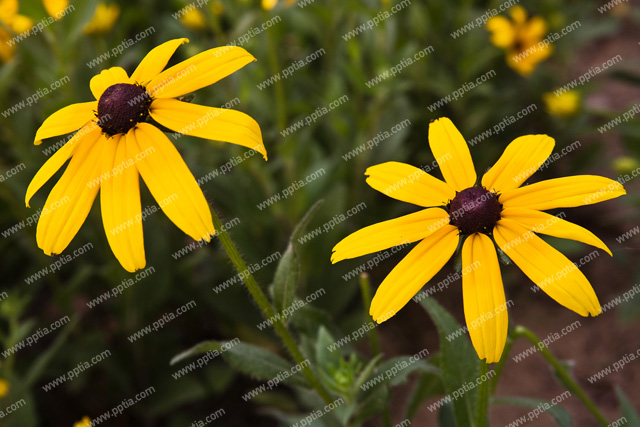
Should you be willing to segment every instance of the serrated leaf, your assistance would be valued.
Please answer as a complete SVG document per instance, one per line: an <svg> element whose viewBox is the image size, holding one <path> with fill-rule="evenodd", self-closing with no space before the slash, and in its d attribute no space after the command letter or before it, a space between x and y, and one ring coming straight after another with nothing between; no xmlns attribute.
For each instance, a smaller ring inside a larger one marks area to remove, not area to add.
<svg viewBox="0 0 640 427"><path fill-rule="evenodd" d="M568 411L563 407L559 405L555 405L545 400L525 397L516 397L506 396L504 397L494 397L490 400L492 405L507 405L534 409L541 406L545 408L542 412L546 413L553 418L557 425L561 427L570 427L572 424L572 418Z"/></svg>
<svg viewBox="0 0 640 427"><path fill-rule="evenodd" d="M475 383L480 376L480 360L467 337L459 337L447 341L447 336L459 330L460 326L454 318L432 298L422 299L421 303L433 320L438 330L440 341L442 375L446 393L450 395L468 383ZM459 426L475 426L478 397L478 388L473 388L461 394L459 398L453 400L453 408L456 421Z"/></svg>
<svg viewBox="0 0 640 427"><path fill-rule="evenodd" d="M626 418L625 427L640 427L640 417L634 408L633 405L621 388L616 388L616 394L620 403L621 409L621 419L622 417Z"/></svg>
<svg viewBox="0 0 640 427"><path fill-rule="evenodd" d="M293 302L300 273L300 267L299 250L300 244L298 240L304 232L310 221L325 200L320 200L311 207L296 226L293 231L288 245L286 250L278 264L274 278L273 289L273 298L275 310L281 312L290 306Z"/></svg>

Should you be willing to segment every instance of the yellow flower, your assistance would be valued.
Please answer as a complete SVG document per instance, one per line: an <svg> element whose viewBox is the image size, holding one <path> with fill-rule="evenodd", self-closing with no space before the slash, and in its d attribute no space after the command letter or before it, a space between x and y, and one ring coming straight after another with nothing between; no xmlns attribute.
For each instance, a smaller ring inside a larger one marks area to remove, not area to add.
<svg viewBox="0 0 640 427"><path fill-rule="evenodd" d="M622 156L614 159L613 163L613 167L616 172L620 174L630 174L636 169L640 168L640 165L637 159L629 156Z"/></svg>
<svg viewBox="0 0 640 427"><path fill-rule="evenodd" d="M503 16L496 16L489 19L486 26L491 33L491 42L496 46L505 50L508 65L522 75L527 75L534 71L537 64L549 57L553 50L550 44L542 42L548 31L546 21L537 15L527 20L527 12L520 5L509 8L510 20Z"/></svg>
<svg viewBox="0 0 640 427"><path fill-rule="evenodd" d="M73 427L91 427L91 421L89 417L86 416L82 418L81 421L75 422Z"/></svg>
<svg viewBox="0 0 640 427"><path fill-rule="evenodd" d="M206 28L206 19L204 15L200 10L196 9L190 9L184 14L180 18L181 23L187 27L193 30L201 30Z"/></svg>
<svg viewBox="0 0 640 427"><path fill-rule="evenodd" d="M1 398L5 397L8 393L10 388L9 382L3 379L0 379L0 398Z"/></svg>
<svg viewBox="0 0 640 427"><path fill-rule="evenodd" d="M508 326L507 308L495 243L529 278L558 303L584 316L600 314L601 308L593 289L583 274L570 260L539 237L536 233L575 240L590 244L611 253L602 241L586 229L541 211L549 209L580 206L615 198L626 193L618 182L603 177L587 175L557 178L520 187L545 161L552 151L555 141L546 135L530 135L517 138L506 149L498 161L483 176L479 185L469 149L463 137L449 119L441 118L431 123L429 130L429 144L444 177L444 182L411 165L395 162L383 163L366 169L367 183L375 189L393 198L426 208L414 213L366 227L346 237L333 248L332 263L404 244L420 241L391 272L380 285L371 304L370 313L379 324L393 316L449 261L462 238L462 282L465 318L473 344L480 358L490 363L499 361L505 344Z"/></svg>
<svg viewBox="0 0 640 427"><path fill-rule="evenodd" d="M107 4L101 2L97 6L91 21L84 26L84 34L104 34L109 32L113 27L120 14L120 7L116 4L107 5Z"/></svg>
<svg viewBox="0 0 640 427"><path fill-rule="evenodd" d="M263 9L268 10L272 10L277 5L279 1L277 0L262 0L261 3ZM291 6L297 2L297 0L284 0L284 3L286 7L290 7Z"/></svg>
<svg viewBox="0 0 640 427"><path fill-rule="evenodd" d="M41 144L42 140L78 130L72 138L49 159L37 173L28 187L25 199L27 207L32 196L71 158L66 170L49 195L37 226L37 244L48 255L59 254L67 247L85 220L99 190L103 223L108 241L116 257L126 270L132 272L146 266L142 227L139 176L144 180L151 193L170 220L193 239L209 241L214 232L210 208L197 182L173 144L161 130L145 121L148 116L163 126L182 134L232 143L252 148L267 157L259 125L248 115L235 110L207 107L184 102L176 98L212 84L254 61L254 57L241 47L227 46L208 50L164 70L174 51L188 39L177 39L166 42L150 51L130 77L120 66L104 70L90 80L90 88L96 100L67 106L49 116L35 134L35 145Z"/></svg>
<svg viewBox="0 0 640 427"><path fill-rule="evenodd" d="M542 97L548 112L553 115L561 117L568 117L576 113L580 105L580 94L576 91L566 91L559 95L557 95L551 92L543 94Z"/></svg>
<svg viewBox="0 0 640 427"><path fill-rule="evenodd" d="M69 5L68 0L43 0L44 6L48 14L52 17L57 19L63 17L58 15L65 10Z"/></svg>
<svg viewBox="0 0 640 427"><path fill-rule="evenodd" d="M0 0L0 22L14 33L19 34L33 27L33 22L29 17L18 14L18 0ZM13 58L15 51L16 43L11 41L13 37L11 33L0 26L0 60L3 62L8 62Z"/></svg>

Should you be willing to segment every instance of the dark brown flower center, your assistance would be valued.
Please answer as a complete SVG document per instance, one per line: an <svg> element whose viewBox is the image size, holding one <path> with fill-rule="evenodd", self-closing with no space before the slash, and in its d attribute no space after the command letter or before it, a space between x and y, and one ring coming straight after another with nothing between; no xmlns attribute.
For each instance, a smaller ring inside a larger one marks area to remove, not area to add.
<svg viewBox="0 0 640 427"><path fill-rule="evenodd" d="M456 194L456 195L449 205L450 224L458 227L463 234L470 234L480 232L491 232L496 223L500 218L500 214L502 207L495 194L481 187L470 187Z"/></svg>
<svg viewBox="0 0 640 427"><path fill-rule="evenodd" d="M98 107L97 116L99 120L99 124L105 134L112 136L118 134L125 134L133 127L147 118L149 112L149 108L152 100L143 86L138 85L121 83L110 86L102 94L98 102Z"/></svg>

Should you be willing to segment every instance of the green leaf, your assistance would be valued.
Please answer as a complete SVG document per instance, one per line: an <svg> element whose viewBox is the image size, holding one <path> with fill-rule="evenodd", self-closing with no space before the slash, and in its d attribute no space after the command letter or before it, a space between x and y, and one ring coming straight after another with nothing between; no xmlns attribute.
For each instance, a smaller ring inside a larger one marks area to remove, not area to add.
<svg viewBox="0 0 640 427"><path fill-rule="evenodd" d="M626 427L640 427L640 417L634 408L633 405L621 388L616 388L616 394L620 403L621 409L621 418L617 421L624 421L626 424L620 424ZM621 419L625 418L627 421Z"/></svg>
<svg viewBox="0 0 640 427"><path fill-rule="evenodd" d="M405 419L412 420L415 415L423 403L432 396L441 395L445 393L441 376L441 373L437 373L435 372L425 372L420 376L416 385L412 391L408 400L407 408L405 414Z"/></svg>
<svg viewBox="0 0 640 427"><path fill-rule="evenodd" d="M507 396L503 397L494 397L490 400L492 405L508 405L533 409L540 407L549 408L542 411L541 413L546 413L553 418L557 425L561 427L570 427L572 424L572 418L568 411L563 407L557 404L555 405L545 400L525 397L514 397Z"/></svg>
<svg viewBox="0 0 640 427"><path fill-rule="evenodd" d="M308 384L304 376L300 372L292 373L291 369L294 365L277 355L263 348L250 344L240 342L222 352L224 342L214 341L207 341L199 344L173 358L171 364L176 363L188 357L210 351L219 351L223 358L232 368L253 378L266 381L277 378L290 385L308 387Z"/></svg>
<svg viewBox="0 0 640 427"><path fill-rule="evenodd" d="M273 294L274 305L277 312L281 312L290 306L293 302L300 273L300 268L299 249L301 245L298 240L305 231L308 224L319 208L324 202L324 200L318 200L307 212L294 229L287 248L284 254L280 260L274 277L274 281L272 290Z"/></svg>
<svg viewBox="0 0 640 427"><path fill-rule="evenodd" d="M315 351L316 361L319 367L329 372L329 366L337 367L342 357L340 351L332 352L328 349L335 341L335 340L324 326L319 328Z"/></svg>
<svg viewBox="0 0 640 427"><path fill-rule="evenodd" d="M466 337L457 337L449 341L447 336L459 330L460 326L454 318L432 298L424 298L421 303L431 317L437 327L440 339L441 363L442 374L445 390L449 396L454 392L461 394L458 398L452 400L455 417L458 426L475 426L478 397L478 389L474 387L466 391L459 392L468 388L469 383L475 384L480 374L480 362L475 351Z"/></svg>

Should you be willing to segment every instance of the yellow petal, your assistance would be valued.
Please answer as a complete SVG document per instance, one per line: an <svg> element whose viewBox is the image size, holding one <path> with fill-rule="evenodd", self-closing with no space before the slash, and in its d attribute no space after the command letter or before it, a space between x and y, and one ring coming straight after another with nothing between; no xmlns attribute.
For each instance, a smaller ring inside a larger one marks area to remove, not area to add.
<svg viewBox="0 0 640 427"><path fill-rule="evenodd" d="M209 139L227 142L247 147L259 152L267 159L267 154L263 142L260 127L254 119L244 113L235 110L209 107L187 103L173 99L157 99L152 102L150 110L151 117L159 123L168 128L179 133Z"/></svg>
<svg viewBox="0 0 640 427"><path fill-rule="evenodd" d="M370 167L364 173L369 176L366 181L372 188L392 198L424 207L443 206L455 197L455 190L446 183L415 167L404 163L396 162L388 162Z"/></svg>
<svg viewBox="0 0 640 427"><path fill-rule="evenodd" d="M40 145L44 139L66 134L77 130L91 120L95 118L95 112L97 109L97 101L78 103L70 105L59 110L52 114L45 120L37 131L34 141L34 145Z"/></svg>
<svg viewBox="0 0 640 427"><path fill-rule="evenodd" d="M100 189L100 202L104 227L109 244L116 258L127 271L132 272L144 268L146 264L141 216L141 207L138 171L136 167L136 157L130 155L136 150L135 141L131 141L132 131L125 136L117 135L107 141L111 148L104 156L102 168L103 178ZM131 144L135 145L132 150L126 147Z"/></svg>
<svg viewBox="0 0 640 427"><path fill-rule="evenodd" d="M102 159L104 150L107 146L107 139L97 131L92 131L78 146L66 170L49 195L38 223L36 236L38 245L47 255L60 254L69 244L84 222L92 206L99 188L100 163Z"/></svg>
<svg viewBox="0 0 640 427"><path fill-rule="evenodd" d="M18 11L18 0L0 0L0 21L6 25L10 25Z"/></svg>
<svg viewBox="0 0 640 427"><path fill-rule="evenodd" d="M90 82L90 88L97 101L99 100L103 92L110 86L121 83L134 83L128 76L125 70L120 67L111 67L113 68L106 69L92 78Z"/></svg>
<svg viewBox="0 0 640 427"><path fill-rule="evenodd" d="M256 59L244 49L236 46L224 46L217 48L211 49L196 55L166 70L151 80L148 86L148 92L155 97L170 98L180 96L210 85L233 73Z"/></svg>
<svg viewBox="0 0 640 427"><path fill-rule="evenodd" d="M509 9L509 14L516 24L521 25L525 23L527 19L527 13L525 9L521 6L520 5L516 5Z"/></svg>
<svg viewBox="0 0 640 427"><path fill-rule="evenodd" d="M489 237L484 234L476 233L471 235L466 239L462 249L462 258L463 274L462 278L464 309L466 323L473 345L477 352L480 359L486 359L486 363L495 363L500 360L506 341L508 326L508 318L507 305L496 251L493 243Z"/></svg>
<svg viewBox="0 0 640 427"><path fill-rule="evenodd" d="M60 18L59 14L69 5L68 0L43 0L44 7L49 15L54 18Z"/></svg>
<svg viewBox="0 0 640 427"><path fill-rule="evenodd" d="M204 240L208 242L215 233L212 221L210 208L193 175L175 147L162 132L152 125L145 123L140 123L127 135L127 145L130 157L142 152L149 153L137 163L137 168L151 193L169 219L184 232L195 240Z"/></svg>
<svg viewBox="0 0 640 427"><path fill-rule="evenodd" d="M580 226L553 215L535 210L522 208L506 208L501 213L502 218L507 218L515 221L528 229L539 233L561 238L579 241L602 249L612 256L612 254L608 247L596 236L588 230Z"/></svg>
<svg viewBox="0 0 640 427"><path fill-rule="evenodd" d="M520 137L511 142L497 162L484 175L482 179L482 185L487 189L496 193L500 193L506 190L517 188L539 168L545 161L551 153L555 144L554 139L544 135L529 135Z"/></svg>
<svg viewBox="0 0 640 427"><path fill-rule="evenodd" d="M514 44L515 38L515 30L512 22L503 16L496 16L489 19L486 24L487 30L491 32L491 43L496 46L502 48L506 48Z"/></svg>
<svg viewBox="0 0 640 427"><path fill-rule="evenodd" d="M91 144L99 138L101 130L93 121L89 122L66 143L51 156L39 170L34 177L28 187L25 198L25 203L28 208L30 200L37 191L55 174L74 153L79 145L85 143Z"/></svg>
<svg viewBox="0 0 640 427"><path fill-rule="evenodd" d="M578 267L561 253L526 228L512 220L504 218L497 223L493 233L496 243L517 266L542 290L560 304L583 316L600 314L601 308L594 291L590 284Z"/></svg>
<svg viewBox="0 0 640 427"><path fill-rule="evenodd" d="M461 134L449 118L441 118L432 122L429 127L429 142L433 155L438 163L446 182L457 191L461 191L474 185L476 180L476 174L468 146Z"/></svg>
<svg viewBox="0 0 640 427"><path fill-rule="evenodd" d="M387 249L395 246L408 244L424 238L444 226L449 224L449 218L447 212L442 209L427 209L397 218L372 225L359 230L346 237L333 248L332 263Z"/></svg>
<svg viewBox="0 0 640 427"><path fill-rule="evenodd" d="M11 28L16 34L20 34L34 27L34 23L32 19L24 15L16 14L11 23Z"/></svg>
<svg viewBox="0 0 640 427"><path fill-rule="evenodd" d="M456 250L459 239L459 233L457 227L446 225L417 244L398 264L385 279L379 287L371 303L370 314L376 322L381 323L395 315L447 262Z"/></svg>
<svg viewBox="0 0 640 427"><path fill-rule="evenodd" d="M622 185L618 182L605 177L589 175L578 175L547 180L503 192L499 199L505 208L518 207L540 210L587 205L604 201L627 194Z"/></svg>
<svg viewBox="0 0 640 427"><path fill-rule="evenodd" d="M150 51L140 63L131 76L131 80L146 86L153 78L160 74L165 67L172 56L180 45L190 42L187 38L181 38L168 41L156 47Z"/></svg>
<svg viewBox="0 0 640 427"><path fill-rule="evenodd" d="M542 17L536 16L530 19L521 29L519 35L523 41L524 45L531 45L536 44L542 40L546 35L548 31L546 21Z"/></svg>

